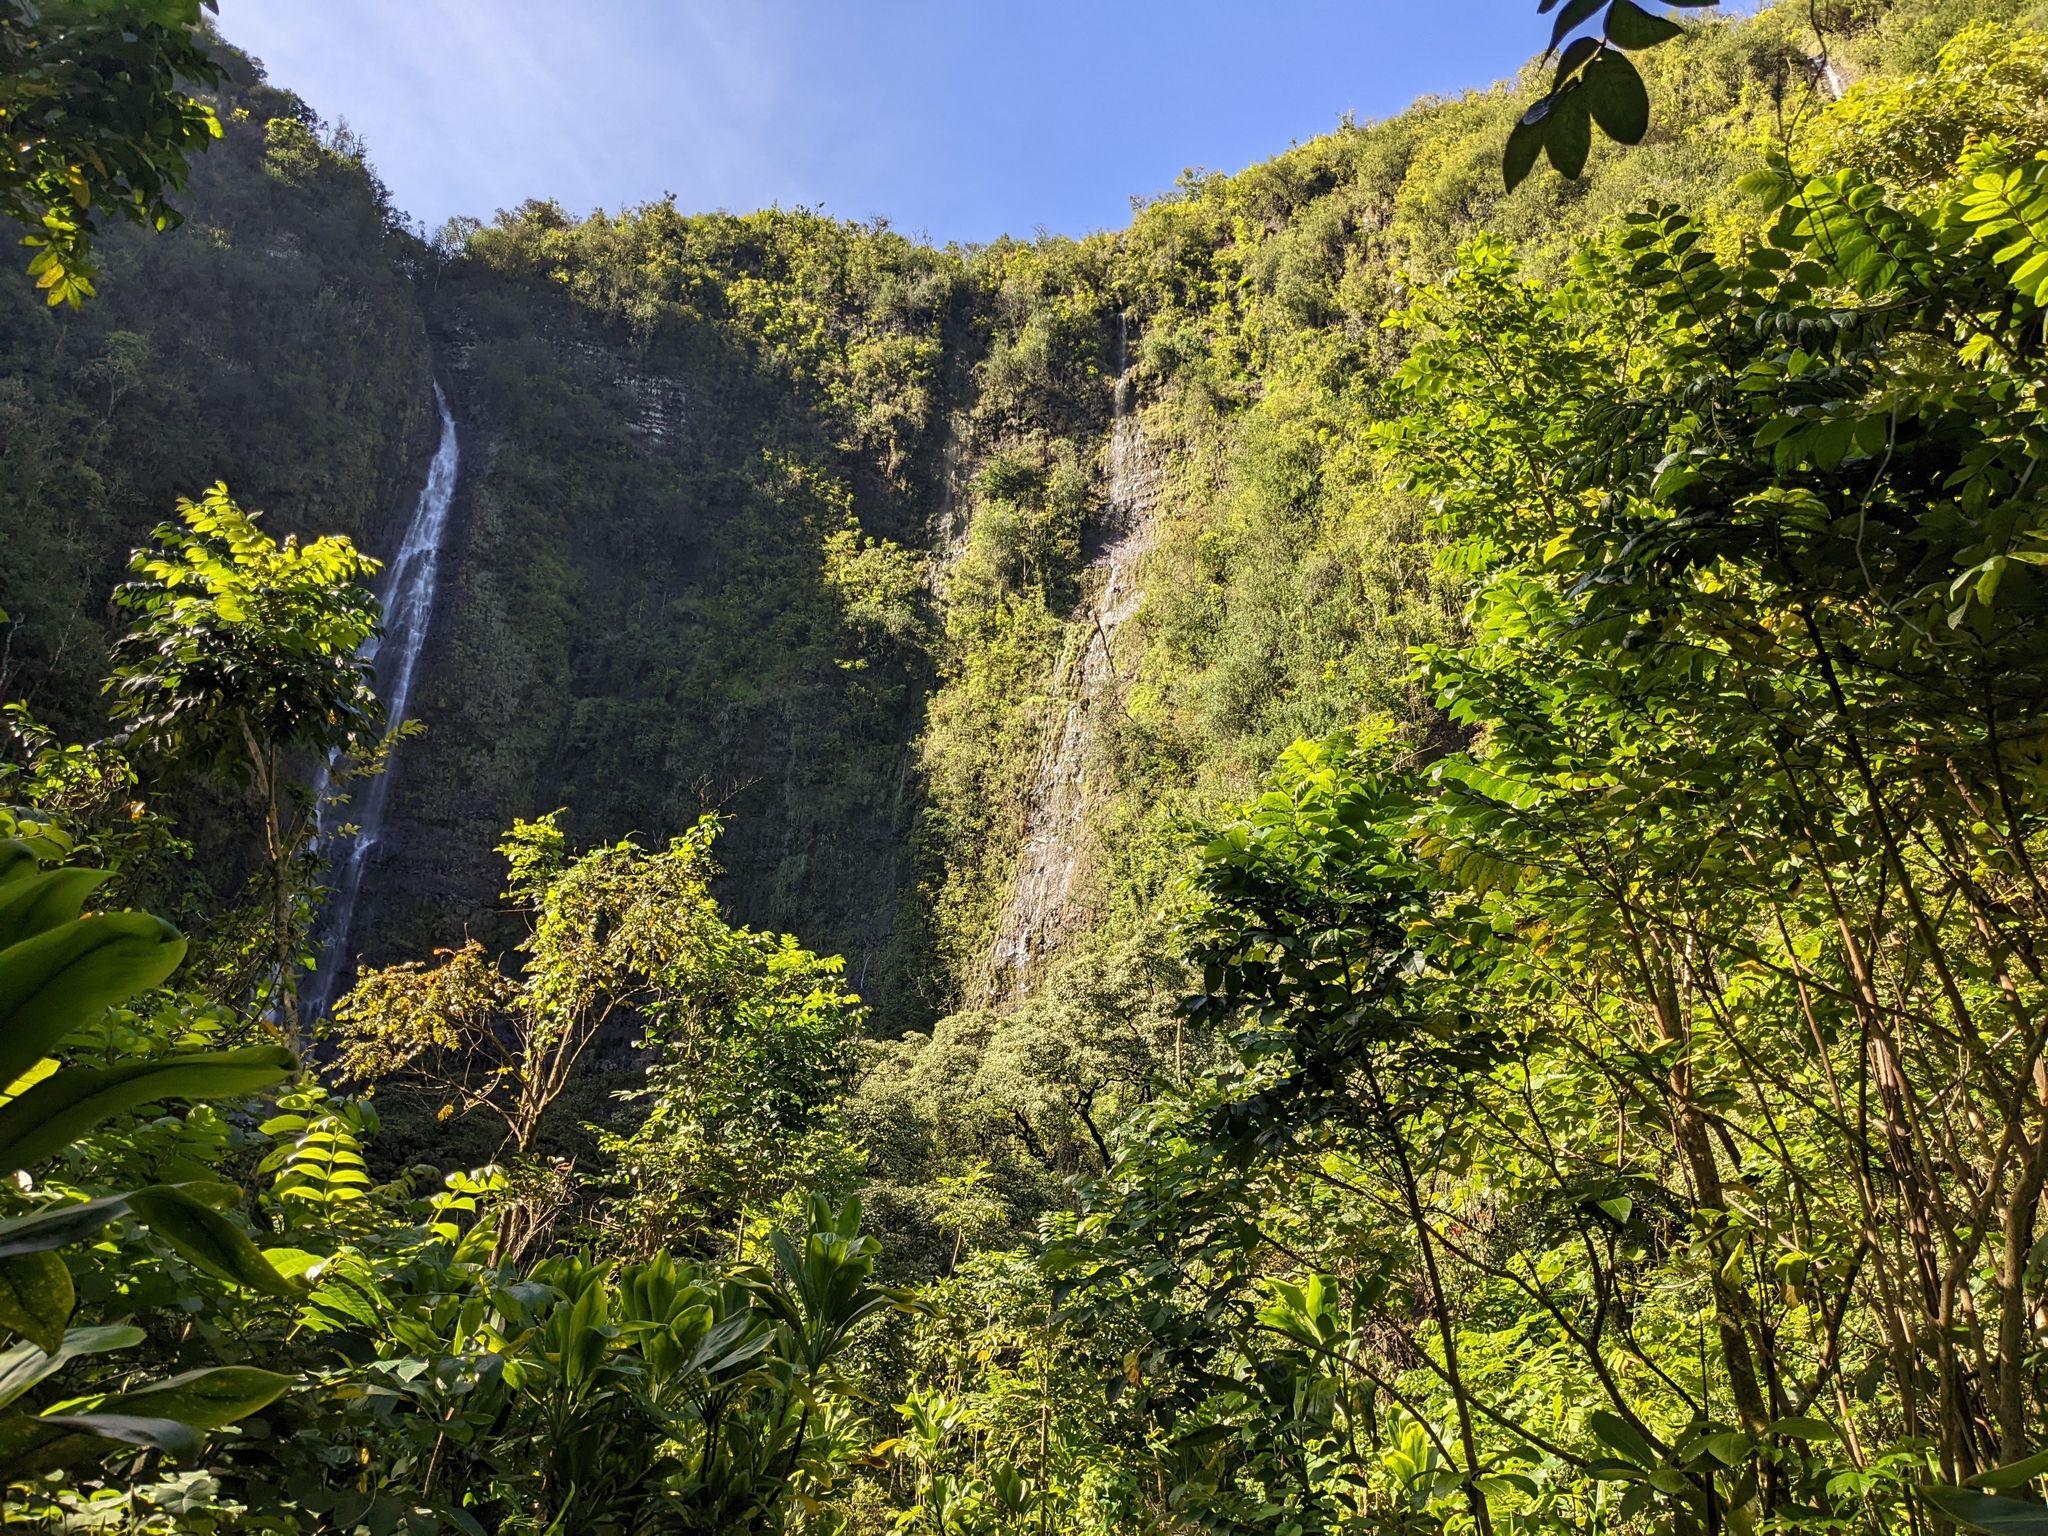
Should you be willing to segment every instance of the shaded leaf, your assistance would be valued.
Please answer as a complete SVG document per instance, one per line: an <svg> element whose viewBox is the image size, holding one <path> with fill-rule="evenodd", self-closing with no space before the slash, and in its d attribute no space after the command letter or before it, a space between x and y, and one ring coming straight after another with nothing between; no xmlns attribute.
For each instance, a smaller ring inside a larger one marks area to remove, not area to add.
<svg viewBox="0 0 2048 1536"><path fill-rule="evenodd" d="M1587 66L1583 74L1581 91L1593 118L1612 140L1631 145L1639 143L1647 132L1649 120L1648 92L1636 67L1621 53L1604 48Z"/></svg>
<svg viewBox="0 0 2048 1536"><path fill-rule="evenodd" d="M274 1268L248 1235L231 1219L176 1186L154 1186L129 1195L130 1208L151 1230L191 1263L218 1278L275 1296L296 1296L301 1287Z"/></svg>
<svg viewBox="0 0 2048 1536"><path fill-rule="evenodd" d="M107 1119L141 1105L165 1098L237 1099L285 1080L296 1066L295 1057L283 1046L259 1046L103 1067L66 1066L0 1108L0 1166L26 1168L48 1158Z"/></svg>
<svg viewBox="0 0 2048 1536"><path fill-rule="evenodd" d="M1683 34L1684 27L1672 19L1651 14L1630 0L1614 0L1605 21L1605 37L1619 48L1639 50L1655 46Z"/></svg>
<svg viewBox="0 0 2048 1536"><path fill-rule="evenodd" d="M1962 1488L1931 1486L1919 1490L1924 1501L1964 1528L1994 1536L2048 1536L2048 1507Z"/></svg>
<svg viewBox="0 0 2048 1536"><path fill-rule="evenodd" d="M269 1405L294 1386L294 1377L247 1366L225 1366L197 1370L104 1398L92 1411L170 1420L202 1428L217 1428L233 1423Z"/></svg>
<svg viewBox="0 0 2048 1536"><path fill-rule="evenodd" d="M183 958L187 942L166 922L142 913L105 913L67 923L0 951L0 1068L0 1082L12 1083L44 1056L69 1031L92 1014L163 982Z"/></svg>
<svg viewBox="0 0 2048 1536"><path fill-rule="evenodd" d="M0 1259L0 1325L53 1355L61 1346L65 1329L76 1300L70 1273L63 1261L50 1251L29 1251Z"/></svg>
<svg viewBox="0 0 2048 1536"><path fill-rule="evenodd" d="M33 1343L18 1344L0 1353L0 1406L10 1403L73 1359L87 1355L134 1347L146 1337L141 1329L126 1325L73 1328L66 1332L57 1351L52 1355Z"/></svg>

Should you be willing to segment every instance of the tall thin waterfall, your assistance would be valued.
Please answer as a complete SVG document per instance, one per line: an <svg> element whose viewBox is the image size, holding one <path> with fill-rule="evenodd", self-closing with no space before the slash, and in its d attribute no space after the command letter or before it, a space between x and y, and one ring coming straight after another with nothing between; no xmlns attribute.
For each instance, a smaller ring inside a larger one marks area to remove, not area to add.
<svg viewBox="0 0 2048 1536"><path fill-rule="evenodd" d="M459 452L457 428L443 391L436 382L434 394L441 434L420 496L380 595L384 614L382 634L366 642L359 655L375 666L388 726L395 728L408 717L411 696L434 613L441 557L458 478ZM323 1014L332 1002L350 958L349 942L366 867L382 833L392 773L388 770L364 781L358 803L322 810L318 842L326 848L339 824L352 820L359 829L334 860L332 894L325 913L319 967L302 1000L307 1018ZM323 803L329 784L325 769L320 784Z"/></svg>
<svg viewBox="0 0 2048 1536"><path fill-rule="evenodd" d="M1019 856L1000 927L987 958L983 1000L996 1005L1020 995L1033 965L1052 949L1072 917L1071 904L1091 800L1102 791L1089 777L1100 712L1119 707L1123 685L1113 650L1118 632L1143 606L1137 571L1157 535L1154 509L1160 494L1159 465L1143 434L1135 407L1135 381L1128 355L1128 321L1120 315L1117 374L1112 401L1112 426L1105 454L1107 504L1102 521L1107 540L1091 564L1092 594L1071 617L1067 644L1053 680L1054 692L1066 698L1064 713L1044 739L1027 801Z"/></svg>

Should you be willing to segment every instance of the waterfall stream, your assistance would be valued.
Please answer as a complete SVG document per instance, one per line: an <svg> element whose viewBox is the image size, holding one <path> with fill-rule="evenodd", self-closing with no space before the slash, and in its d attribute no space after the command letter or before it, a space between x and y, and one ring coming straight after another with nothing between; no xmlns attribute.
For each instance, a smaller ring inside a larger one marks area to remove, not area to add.
<svg viewBox="0 0 2048 1536"><path fill-rule="evenodd" d="M435 383L434 396L441 432L422 491L379 595L383 609L382 633L364 644L360 657L375 666L388 728L395 728L408 718L411 696L434 613L441 559L458 478L459 448L456 424L442 389ZM324 1013L333 1001L350 957L349 942L368 861L382 834L392 775L388 769L363 781L359 803L328 806L329 772L323 769L319 782L321 809L318 846L327 852L341 823L352 820L359 830L332 858L332 891L325 912L318 970L306 988L302 1007L308 1019Z"/></svg>
<svg viewBox="0 0 2048 1536"><path fill-rule="evenodd" d="M1106 542L1091 565L1099 584L1070 621L1070 640L1056 675L1055 691L1067 698L1064 714L1045 740L1027 801L1023 842L1002 922L988 960L985 1001L998 1004L1019 994L1035 961L1052 949L1067 921L1091 794L1089 772L1098 711L1117 703L1123 688L1113 651L1116 634L1143 604L1136 571L1157 533L1153 511L1159 492L1159 471L1134 409L1134 382L1129 362L1127 324L1121 319L1111 432L1106 454Z"/></svg>

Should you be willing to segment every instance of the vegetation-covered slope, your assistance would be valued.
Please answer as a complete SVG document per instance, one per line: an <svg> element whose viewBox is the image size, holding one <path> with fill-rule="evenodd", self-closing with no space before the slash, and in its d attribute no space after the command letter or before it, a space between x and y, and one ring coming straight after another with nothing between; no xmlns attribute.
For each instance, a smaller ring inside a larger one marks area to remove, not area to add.
<svg viewBox="0 0 2048 1536"><path fill-rule="evenodd" d="M85 732L100 714L93 698L106 671L105 596L133 549L181 496L224 478L285 530L346 533L380 548L402 521L431 447L430 357L417 297L424 255L346 135L321 140L311 110L232 60L221 105L224 139L195 163L183 227L166 239L122 230L102 243L99 300L78 312L49 307L31 286L14 282L1 291L0 464L8 507L8 537L0 547L0 605L10 614L8 692L68 729Z"/></svg>
<svg viewBox="0 0 2048 1536"><path fill-rule="evenodd" d="M1194 176L1111 235L946 251L801 213L689 217L665 204L576 223L542 203L422 243L393 228L351 147L251 117L231 126L211 198L258 229L331 177L335 219L379 259L409 383L348 431L417 466L427 354L465 433L453 574L379 866L371 970L339 1009L324 1061L257 1117L117 1095L24 1129L67 1094L226 1049L160 1098L230 1100L276 1080L277 978L200 967L145 1009L37 1023L42 1080L0 1111L31 1235L0 1311L24 1373L125 1349L0 1419L19 1506L44 1522L239 1528L1017 1532L2039 1529L2042 1456L2043 923L2042 430L2048 47L2034 9L1986 3L1770 8L1647 55L1659 125L1643 146L1501 193L1499 149L1534 80L1335 133L1233 177ZM138 897L175 853L153 806L179 716L162 708L125 744L7 767L0 1005L92 928L82 877L34 864L99 859ZM154 607L117 654L144 667L179 610L198 654L248 620L269 547L213 502L173 544L239 539L218 589ZM68 530L49 499L27 503L55 558L8 572L19 627L78 593L146 519L123 493ZM17 661L65 726L91 721L96 659ZM123 968L90 996L116 1002L164 979L167 934L124 917ZM24 369L24 410L63 425L108 374ZM130 276L147 336L184 334L195 302L147 263ZM304 470L275 510L381 537L371 500L330 507ZM234 719L235 681L191 666L163 683L171 702ZM255 911L289 949L304 868L274 853L278 896ZM157 1380L186 1368L243 1370L213 1408ZM154 1401L174 1426L254 1425L209 1445L131 1426ZM255 451L270 416L217 423L216 455ZM77 432L66 473L113 461L114 439ZM120 1464L91 1435L201 1459ZM248 813L225 797L193 812L231 841ZM202 938L250 916L193 908Z"/></svg>
<svg viewBox="0 0 2048 1536"><path fill-rule="evenodd" d="M97 594L170 499L220 477L283 525L393 543L431 442L427 331L468 442L451 600L434 639L421 742L403 749L396 834L380 853L362 945L375 957L415 947L449 911L487 922L497 823L564 804L589 832L671 833L714 804L734 813L726 857L739 911L847 951L894 1029L997 998L1102 914L1155 908L1177 810L1243 791L1284 744L1400 699L1406 645L1441 633L1458 599L1435 591L1410 504L1378 487L1345 441L1402 348L1381 322L1407 280L1440 271L1477 228L1526 238L1538 264L1569 252L1616 210L1651 195L1721 200L1759 151L1862 69L1921 65L1966 13L1830 14L1825 40L1785 11L1648 56L1660 114L1646 145L1596 155L1587 178L1498 192L1497 147L1517 108L1509 91L1478 93L1317 140L1240 175L1196 177L1113 235L947 252L802 213L689 217L663 205L574 225L545 203L423 243L400 229L352 140L315 143L304 107L237 70L219 150L200 160L187 229L115 246L106 302L74 317L14 293L13 380L23 419L4 455L25 509L0 592L14 618L13 649L45 715L82 725L102 663ZM1114 684L1069 720L1113 523L1112 396L1126 369L1127 445L1154 508L1120 560L1144 607L1106 647ZM1075 843L1044 911L1017 910L1020 849ZM1052 838L1046 805L1058 775L1087 779L1085 815Z"/></svg>
<svg viewBox="0 0 2048 1536"><path fill-rule="evenodd" d="M447 872L412 892L415 934L492 898L491 850L504 811L570 806L576 827L666 833L719 806L733 821L723 854L740 907L755 920L821 931L869 970L888 947L914 801L907 765L928 674L909 636L918 619L914 572L900 573L882 627L864 626L832 581L829 549L861 533L917 543L938 503L947 331L958 326L958 262L887 233L794 214L686 218L665 205L574 227L549 205L534 205L467 235L429 304L470 455L456 597L444 616L444 661L424 713L439 724L421 746L401 849L433 849Z"/></svg>

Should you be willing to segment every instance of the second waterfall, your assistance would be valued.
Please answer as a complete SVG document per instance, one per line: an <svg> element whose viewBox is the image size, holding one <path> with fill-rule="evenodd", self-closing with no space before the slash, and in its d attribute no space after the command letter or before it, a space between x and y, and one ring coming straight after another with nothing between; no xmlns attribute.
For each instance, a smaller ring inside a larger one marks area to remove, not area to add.
<svg viewBox="0 0 2048 1536"><path fill-rule="evenodd" d="M457 427L444 393L438 383L433 387L441 434L421 493L379 596L383 607L382 632L363 647L362 658L374 666L389 729L408 718L412 693L435 610L441 560L458 479L459 449ZM351 956L350 940L366 870L383 828L392 775L388 769L364 781L359 804L330 808L326 805L327 774L322 775L320 847L330 855L333 886L320 928L319 968L306 989L303 1005L308 1018L324 1013L333 1000ZM330 852L334 827L352 821L358 829L344 847Z"/></svg>

